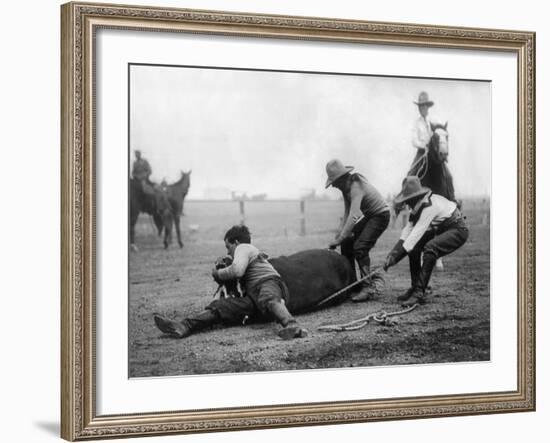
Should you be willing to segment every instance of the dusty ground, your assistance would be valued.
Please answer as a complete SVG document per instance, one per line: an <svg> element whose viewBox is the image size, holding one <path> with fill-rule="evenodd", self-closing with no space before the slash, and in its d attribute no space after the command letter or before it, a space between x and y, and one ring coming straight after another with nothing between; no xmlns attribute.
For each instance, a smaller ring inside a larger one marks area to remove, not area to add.
<svg viewBox="0 0 550 443"><path fill-rule="evenodd" d="M187 313L202 310L211 300L216 287L210 276L213 259L224 253L222 238L226 228L240 220L236 203L209 203L189 202L185 209L186 215L183 219L185 247L181 249L174 245L166 251L154 235L148 219L142 215L136 231L140 252L130 253L129 336L129 359L130 377L347 367L405 364L481 361L490 359L489 226L482 223L482 213L474 204L464 206L470 228L470 237L466 245L445 259L445 271L435 271L431 284L433 289L429 304L399 318L396 326L382 326L372 322L358 331L340 332L325 332L317 330L319 326L350 321L380 310L389 312L401 309L394 299L409 286L408 263L406 259L388 272L386 293L377 301L355 304L349 301L339 306L299 316L298 320L310 332L307 338L283 342L276 335L279 326L274 323L255 324L242 327L217 328L179 340L166 337L155 326L151 316L154 312L181 319ZM247 223L253 232L255 244L272 256L325 246L333 235L330 229L339 220L341 202L326 202L312 205L306 209L308 233L304 238L298 235L299 228L297 203L251 203L247 209ZM399 228L387 230L379 241L372 255L373 265L381 264L386 254L399 236Z"/></svg>

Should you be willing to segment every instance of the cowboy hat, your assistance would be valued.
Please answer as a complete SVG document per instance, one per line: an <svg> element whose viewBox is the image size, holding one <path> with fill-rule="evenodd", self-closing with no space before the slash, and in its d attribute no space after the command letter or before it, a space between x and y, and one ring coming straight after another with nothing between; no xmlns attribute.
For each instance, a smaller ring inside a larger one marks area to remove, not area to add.
<svg viewBox="0 0 550 443"><path fill-rule="evenodd" d="M428 105L426 106L430 107L434 105L434 102L430 100L427 92L423 91L419 93L418 102L414 102L415 104L419 106L424 105Z"/></svg>
<svg viewBox="0 0 550 443"><path fill-rule="evenodd" d="M394 202L398 204L404 203L409 200L416 197L424 195L432 191L429 188L422 186L418 177L414 176L408 176L403 180L401 192L395 197Z"/></svg>
<svg viewBox="0 0 550 443"><path fill-rule="evenodd" d="M326 168L327 175L328 177L326 183L325 188L327 188L335 181L342 176L354 169L354 167L350 166L344 166L342 162L337 159L333 159L327 163Z"/></svg>

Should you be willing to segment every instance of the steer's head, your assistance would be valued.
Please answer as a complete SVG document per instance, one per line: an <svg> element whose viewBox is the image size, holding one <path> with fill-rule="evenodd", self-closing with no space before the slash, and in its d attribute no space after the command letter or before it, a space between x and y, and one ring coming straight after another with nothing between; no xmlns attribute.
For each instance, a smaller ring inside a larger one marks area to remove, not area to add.
<svg viewBox="0 0 550 443"><path fill-rule="evenodd" d="M236 278L235 280L223 281L220 293L220 298L227 298L242 297L243 293L240 288L239 282ZM222 269L227 267L232 264L232 257L228 256L216 258L215 265L216 269Z"/></svg>

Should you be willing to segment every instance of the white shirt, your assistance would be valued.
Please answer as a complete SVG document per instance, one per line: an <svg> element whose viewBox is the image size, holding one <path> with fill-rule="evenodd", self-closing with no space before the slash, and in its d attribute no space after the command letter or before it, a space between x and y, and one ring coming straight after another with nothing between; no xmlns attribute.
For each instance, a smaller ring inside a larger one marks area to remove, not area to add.
<svg viewBox="0 0 550 443"><path fill-rule="evenodd" d="M411 139L413 147L417 149L422 149L426 147L430 140L433 134L432 130L430 125L431 121L429 117L423 118L425 117L420 116L414 123L411 133Z"/></svg>
<svg viewBox="0 0 550 443"><path fill-rule="evenodd" d="M413 249L422 237L429 229L433 229L439 225L451 216L457 207L456 203L449 200L440 195L428 193L423 199L419 201L411 213L412 218L419 213L417 211L421 211L419 219L414 223L409 221L401 233L400 239L404 240L403 247L408 253Z"/></svg>

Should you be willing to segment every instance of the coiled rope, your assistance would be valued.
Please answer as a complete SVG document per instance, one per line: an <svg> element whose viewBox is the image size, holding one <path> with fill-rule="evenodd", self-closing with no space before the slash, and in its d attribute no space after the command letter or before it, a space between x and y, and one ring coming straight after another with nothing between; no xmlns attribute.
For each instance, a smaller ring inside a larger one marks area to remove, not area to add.
<svg viewBox="0 0 550 443"><path fill-rule="evenodd" d="M318 327L318 330L328 332L353 331L360 329L367 325L371 320L383 325L390 326L396 323L392 318L393 317L406 314L414 310L419 304L415 304L412 306L403 310L391 312L381 311L369 314L365 317L346 323L341 324L325 325Z"/></svg>
<svg viewBox="0 0 550 443"><path fill-rule="evenodd" d="M408 176L412 175L416 175L420 180L424 179L428 171L429 167L428 156L429 152L428 152L430 148L426 147L423 154L413 163L407 174ZM413 173L418 165L418 168L414 174Z"/></svg>

